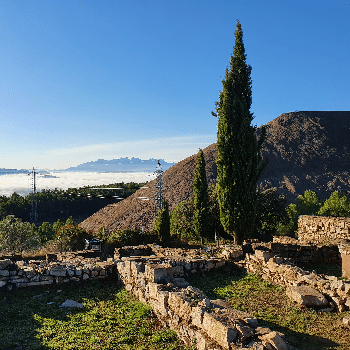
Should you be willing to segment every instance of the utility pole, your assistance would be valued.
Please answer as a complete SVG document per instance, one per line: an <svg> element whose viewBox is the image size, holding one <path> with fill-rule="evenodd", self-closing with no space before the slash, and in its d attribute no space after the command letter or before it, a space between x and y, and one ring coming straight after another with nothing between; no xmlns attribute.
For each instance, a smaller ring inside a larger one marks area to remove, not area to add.
<svg viewBox="0 0 350 350"><path fill-rule="evenodd" d="M36 191L36 173L34 168L33 166L32 177L32 206L30 216L32 222L36 225L37 223L38 216L37 212L37 208Z"/></svg>
<svg viewBox="0 0 350 350"><path fill-rule="evenodd" d="M154 187L156 188L156 191L154 199L155 203L155 216L156 218L158 213L161 209L162 205L162 201L163 197L162 198L163 182L162 178L163 174L163 171L161 167L160 161L158 159L158 162L157 167L155 171L156 177L156 182Z"/></svg>

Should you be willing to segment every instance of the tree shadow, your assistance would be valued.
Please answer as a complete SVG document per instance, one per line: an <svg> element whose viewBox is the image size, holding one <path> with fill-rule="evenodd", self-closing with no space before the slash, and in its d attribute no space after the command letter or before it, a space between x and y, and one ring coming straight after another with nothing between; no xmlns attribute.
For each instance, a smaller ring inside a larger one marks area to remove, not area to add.
<svg viewBox="0 0 350 350"><path fill-rule="evenodd" d="M65 322L69 321L71 317L79 313L84 313L89 312L90 308L86 307L82 308L73 308L63 309L58 307L66 300L69 299L82 303L87 299L97 302L112 299L114 295L122 290L122 286L117 284L115 280L109 279L104 280L90 281L79 284L61 285L53 285L44 287L28 288L24 290L17 290L10 293L4 293L0 294L0 333L6 336L0 348L6 350L45 350L50 348L42 344L43 343L37 338L38 330L43 326L40 322L34 318L34 315L47 319Z"/></svg>
<svg viewBox="0 0 350 350"><path fill-rule="evenodd" d="M322 350L327 350L336 349L341 345L327 338L311 335L304 333L294 331L287 327L284 327L272 322L261 319L258 318L259 325L270 328L271 330L276 331L283 333L286 337L286 341L292 345L298 348L298 350L309 350L313 349Z"/></svg>

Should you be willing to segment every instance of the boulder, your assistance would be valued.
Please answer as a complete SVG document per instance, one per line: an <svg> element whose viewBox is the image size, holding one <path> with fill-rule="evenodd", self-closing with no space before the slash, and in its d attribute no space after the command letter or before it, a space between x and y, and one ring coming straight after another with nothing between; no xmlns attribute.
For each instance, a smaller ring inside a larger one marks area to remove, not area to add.
<svg viewBox="0 0 350 350"><path fill-rule="evenodd" d="M83 305L82 304L77 302L73 300L67 299L66 301L62 303L59 307L62 308L72 308L74 307L83 308Z"/></svg>
<svg viewBox="0 0 350 350"><path fill-rule="evenodd" d="M280 350L288 350L287 344L284 341L280 335L276 332L270 332L270 333L263 335L259 337L263 344L264 344L266 348L268 344L273 346L273 349Z"/></svg>
<svg viewBox="0 0 350 350"><path fill-rule="evenodd" d="M295 301L299 304L308 307L324 307L328 306L328 302L326 298L318 291L317 290L307 286L291 286L287 288L286 292L288 297Z"/></svg>

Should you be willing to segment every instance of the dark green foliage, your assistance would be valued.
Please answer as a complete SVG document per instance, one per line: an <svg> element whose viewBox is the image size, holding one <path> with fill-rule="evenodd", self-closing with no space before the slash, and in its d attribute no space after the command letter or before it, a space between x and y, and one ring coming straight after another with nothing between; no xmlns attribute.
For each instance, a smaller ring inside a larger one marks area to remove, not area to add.
<svg viewBox="0 0 350 350"><path fill-rule="evenodd" d="M0 252L11 252L9 253L26 251L35 249L40 245L40 240L37 234L30 223L26 222L22 222L21 218L16 218L12 216L8 216L0 221Z"/></svg>
<svg viewBox="0 0 350 350"><path fill-rule="evenodd" d="M126 184L120 183L98 186L93 186L100 188L97 190L89 187L77 188L70 188L66 191L60 190L44 190L36 193L38 219L39 223L48 222L52 223L59 219L64 221L71 216L77 221L82 221L107 205L117 201L113 196L119 196L125 198L129 196L145 184L138 184L132 182ZM30 214L32 202L32 194L23 197L14 192L11 197L0 196L0 220L8 215L14 215L20 218L24 221L30 222ZM106 190L102 188L111 188L109 187L123 188L121 189Z"/></svg>
<svg viewBox="0 0 350 350"><path fill-rule="evenodd" d="M158 216L154 225L153 231L158 233L159 238L160 242L163 246L169 246L170 242L170 218L168 205L167 201L163 198L162 207L160 211L159 210Z"/></svg>
<svg viewBox="0 0 350 350"><path fill-rule="evenodd" d="M310 190L306 190L303 195L299 195L297 199L295 204L291 204L286 208L286 212L288 219L284 222L280 222L278 230L281 235L295 236L297 232L298 228L298 220L300 215L317 215L322 203L318 198L316 193Z"/></svg>
<svg viewBox="0 0 350 350"><path fill-rule="evenodd" d="M73 224L65 224L59 229L54 238L56 245L56 249L63 251L75 251L84 249L85 244L85 240L92 237L83 229Z"/></svg>
<svg viewBox="0 0 350 350"><path fill-rule="evenodd" d="M193 198L182 201L176 206L172 212L170 218L171 226L171 234L178 237L178 239L185 241L190 241L198 239L195 235L193 223L193 213L194 207L193 202Z"/></svg>
<svg viewBox="0 0 350 350"><path fill-rule="evenodd" d="M316 193L310 190L306 190L303 195L299 195L296 201L296 206L298 213L301 213L298 215L317 215L317 214L320 209L322 205L322 203L318 197Z"/></svg>
<svg viewBox="0 0 350 350"><path fill-rule="evenodd" d="M137 230L123 230L119 231L111 232L105 242L110 245L114 245L115 247L130 246L140 245L143 244L158 243L158 234L152 233L147 232L143 233ZM103 237L100 233L97 237L103 239Z"/></svg>
<svg viewBox="0 0 350 350"><path fill-rule="evenodd" d="M345 195L341 196L341 195L338 191L334 191L329 198L325 201L323 205L319 210L317 214L323 216L345 217L349 217L350 215L350 204L348 199Z"/></svg>
<svg viewBox="0 0 350 350"><path fill-rule="evenodd" d="M243 34L240 22L237 21L234 50L230 60L230 69L226 68L225 77L222 81L223 89L219 96L220 100L216 104L216 114L219 118L217 136L217 145L218 155L217 159L218 179L218 195L220 207L220 219L225 230L234 236L240 245L245 238L250 237L254 228L256 212L257 194L257 183L266 163L262 163L260 151L266 134L264 128L258 141L256 137L256 127L252 126L253 115L250 111L252 101L251 80L251 66L246 64L246 56L243 41Z"/></svg>
<svg viewBox="0 0 350 350"><path fill-rule="evenodd" d="M218 186L212 184L208 190L209 201L208 216L208 224L209 238L213 240L216 232L216 236L225 239L229 239L233 237L225 232L220 220L220 208L218 200Z"/></svg>
<svg viewBox="0 0 350 350"><path fill-rule="evenodd" d="M180 240L189 242L191 241L195 241L199 242L201 238L195 232L193 221L194 202L194 198L180 202L171 213L171 231L172 235L176 235ZM208 189L208 200L207 223L207 233L206 237L211 241L214 241L215 231L217 236L226 239L232 238L232 236L228 235L223 228L220 219L220 211L217 193L217 187L213 183Z"/></svg>
<svg viewBox="0 0 350 350"><path fill-rule="evenodd" d="M203 151L200 149L197 156L197 161L196 168L194 172L193 188L194 196L194 202L193 221L194 229L196 236L200 237L204 237L208 236L208 187L205 168L205 161Z"/></svg>
<svg viewBox="0 0 350 350"><path fill-rule="evenodd" d="M262 191L258 191L257 209L256 220L256 228L254 238L267 241L271 240L273 236L277 233L279 225L284 224L288 222L288 216L286 210L286 200L284 196L278 195L277 188L270 188Z"/></svg>

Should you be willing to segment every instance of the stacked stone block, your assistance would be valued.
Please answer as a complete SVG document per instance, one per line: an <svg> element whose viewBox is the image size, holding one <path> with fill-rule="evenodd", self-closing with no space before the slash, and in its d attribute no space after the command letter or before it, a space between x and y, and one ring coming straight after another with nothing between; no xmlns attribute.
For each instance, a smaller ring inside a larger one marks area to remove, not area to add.
<svg viewBox="0 0 350 350"><path fill-rule="evenodd" d="M63 283L84 281L86 280L104 278L113 273L114 264L112 260L106 261L98 261L98 259L87 259L71 261L58 261L32 260L28 262L20 261L14 262L8 259L0 260L0 289L12 290L14 286L17 288L48 285L56 283Z"/></svg>
<svg viewBox="0 0 350 350"><path fill-rule="evenodd" d="M163 325L175 330L180 338L189 346L195 341L197 349L203 350L226 349L232 349L243 346L258 349L271 349L284 350L293 348L287 346L279 333L270 331L270 329L258 326L257 319L246 313L234 310L225 302L209 300L205 294L196 288L192 287L184 278L190 274L201 274L225 266L227 259L202 256L195 254L191 256L178 256L162 252L161 256L138 256L123 257L116 262L119 277L126 289L136 295L138 299L149 304ZM231 253L234 256L238 254Z"/></svg>
<svg viewBox="0 0 350 350"><path fill-rule="evenodd" d="M330 217L312 216L308 216L304 215L299 217L298 226L298 239L299 243L304 244L313 244L322 245L337 244L344 240L350 240L350 218L344 217Z"/></svg>
<svg viewBox="0 0 350 350"><path fill-rule="evenodd" d="M259 274L263 279L271 282L271 283L285 287L292 286L309 286L318 290L325 295L329 297L337 311L341 312L350 310L350 281L341 280L334 276L319 275L313 272L311 273L296 266L290 263L290 259L275 256L274 252L268 251L256 250L254 254L247 254L245 260L241 263L249 273Z"/></svg>

